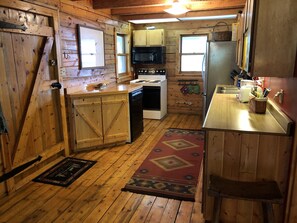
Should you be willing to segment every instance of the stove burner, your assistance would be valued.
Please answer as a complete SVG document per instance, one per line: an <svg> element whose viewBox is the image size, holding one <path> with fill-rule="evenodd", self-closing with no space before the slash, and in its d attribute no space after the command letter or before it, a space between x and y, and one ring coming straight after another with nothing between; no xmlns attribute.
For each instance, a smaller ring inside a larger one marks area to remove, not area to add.
<svg viewBox="0 0 297 223"><path fill-rule="evenodd" d="M139 80L135 81L135 83L145 83L147 81L142 80Z"/></svg>

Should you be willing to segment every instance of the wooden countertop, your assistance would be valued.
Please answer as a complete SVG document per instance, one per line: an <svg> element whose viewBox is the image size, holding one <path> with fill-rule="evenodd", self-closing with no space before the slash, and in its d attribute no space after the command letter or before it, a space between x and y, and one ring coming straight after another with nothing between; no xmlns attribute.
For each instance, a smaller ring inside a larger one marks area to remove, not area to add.
<svg viewBox="0 0 297 223"><path fill-rule="evenodd" d="M283 114L278 110L271 105L271 102L268 102L267 108L265 114L257 114L249 111L249 103L242 103L236 98L236 94L220 94L215 92L212 99L202 128L206 130L218 130L237 131L251 133L260 133L275 134L286 135L290 134L290 132L292 121ZM223 85L218 85L217 88L221 86Z"/></svg>
<svg viewBox="0 0 297 223"><path fill-rule="evenodd" d="M99 90L89 85L87 87L87 85L83 87L77 89L77 91L72 91L71 93L67 93L68 96L73 97L79 97L88 95L89 96L94 96L107 95L123 93L127 93L127 94L142 87L141 85L133 84L117 84L113 85L107 85L107 87Z"/></svg>

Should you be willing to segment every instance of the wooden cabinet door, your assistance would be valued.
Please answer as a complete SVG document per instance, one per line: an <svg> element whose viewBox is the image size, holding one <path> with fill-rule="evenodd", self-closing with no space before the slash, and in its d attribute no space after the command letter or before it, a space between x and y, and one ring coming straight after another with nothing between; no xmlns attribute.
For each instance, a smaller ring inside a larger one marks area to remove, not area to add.
<svg viewBox="0 0 297 223"><path fill-rule="evenodd" d="M240 22L243 28L241 30L243 39L238 42L240 44L238 50L238 65L243 69L255 76L280 77L293 77L295 74L297 41L297 29L295 24L297 20L296 7L296 0L286 0L282 1L274 0L260 0L262 1L247 0L245 8ZM240 54L242 53L242 58L240 61Z"/></svg>
<svg viewBox="0 0 297 223"><path fill-rule="evenodd" d="M106 144L123 141L128 141L128 122L129 124L128 115L128 96L125 92L125 94L119 94L104 96L102 96L102 109L103 125L104 143Z"/></svg>
<svg viewBox="0 0 297 223"><path fill-rule="evenodd" d="M163 46L164 44L164 30L162 29L157 29L155 30L148 30L147 35L147 44L150 46Z"/></svg>
<svg viewBox="0 0 297 223"><path fill-rule="evenodd" d="M74 99L72 103L73 111L73 117L72 121L74 135L75 140L74 145L74 149L75 151L91 147L98 146L103 144L102 121L101 97L84 97L86 98Z"/></svg>
<svg viewBox="0 0 297 223"><path fill-rule="evenodd" d="M260 1L255 1L257 11L256 13L253 43L254 43L253 48L254 48L253 57L252 71L255 76L288 77L294 76L294 72L296 61L297 37L297 25L296 27L297 15L296 11L297 5L296 0L285 0L281 1L277 0L262 0Z"/></svg>
<svg viewBox="0 0 297 223"><path fill-rule="evenodd" d="M242 64L241 62L242 67L245 71L250 72L251 70L251 65L252 53L251 51L253 42L252 41L252 32L253 26L252 26L254 10L254 0L247 0L246 3L246 5L244 11L244 20L243 39L243 51Z"/></svg>
<svg viewBox="0 0 297 223"><path fill-rule="evenodd" d="M242 68L243 46L243 41L244 25L244 13L242 13L237 16L239 16L238 21L239 25L238 23L237 40L237 56L236 54L237 60L237 65L241 68Z"/></svg>
<svg viewBox="0 0 297 223"><path fill-rule="evenodd" d="M133 46L137 47L138 46L163 46L165 45L164 34L164 30L162 29L157 29L155 30L137 30L133 31Z"/></svg>
<svg viewBox="0 0 297 223"><path fill-rule="evenodd" d="M146 46L147 44L147 30L137 30L133 31L133 46L137 47L138 46Z"/></svg>

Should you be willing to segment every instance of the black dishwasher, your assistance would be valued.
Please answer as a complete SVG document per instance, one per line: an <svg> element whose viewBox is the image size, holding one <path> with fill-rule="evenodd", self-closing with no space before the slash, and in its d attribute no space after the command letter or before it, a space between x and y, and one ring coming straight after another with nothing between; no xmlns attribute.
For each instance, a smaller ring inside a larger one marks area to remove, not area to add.
<svg viewBox="0 0 297 223"><path fill-rule="evenodd" d="M129 93L129 100L130 120L130 142L132 142L136 140L141 134L143 131L143 90L144 89L140 88Z"/></svg>

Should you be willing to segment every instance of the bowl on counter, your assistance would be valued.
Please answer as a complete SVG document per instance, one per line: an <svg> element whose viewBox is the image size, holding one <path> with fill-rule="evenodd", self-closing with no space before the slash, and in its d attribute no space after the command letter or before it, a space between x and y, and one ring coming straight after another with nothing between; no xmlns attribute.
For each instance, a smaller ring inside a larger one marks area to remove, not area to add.
<svg viewBox="0 0 297 223"><path fill-rule="evenodd" d="M101 90L106 88L107 87L107 83L91 83L93 84L88 84L86 87L86 89L90 91L95 90Z"/></svg>

